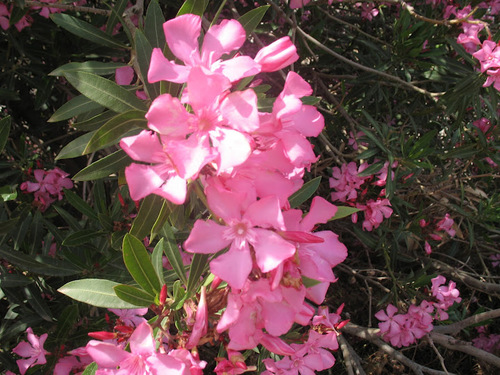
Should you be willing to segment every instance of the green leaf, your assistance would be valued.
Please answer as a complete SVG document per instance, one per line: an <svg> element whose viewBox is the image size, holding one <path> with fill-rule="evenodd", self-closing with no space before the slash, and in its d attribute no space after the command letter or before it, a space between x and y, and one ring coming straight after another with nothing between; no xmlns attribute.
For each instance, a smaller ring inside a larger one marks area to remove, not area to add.
<svg viewBox="0 0 500 375"><path fill-rule="evenodd" d="M119 150L114 153L103 158L93 163L76 174L73 178L73 180L78 181L85 181L98 179L110 176L111 174L116 173L124 168L132 162L132 160L123 150Z"/></svg>
<svg viewBox="0 0 500 375"><path fill-rule="evenodd" d="M142 242L131 234L126 234L123 240L123 256L124 262L129 272L135 281L148 293L154 295L159 293L161 289L161 284L153 266L148 252Z"/></svg>
<svg viewBox="0 0 500 375"><path fill-rule="evenodd" d="M27 271L42 275L51 276L69 276L77 274L81 272L81 270L76 268L71 264L67 262L38 255L34 257L30 255L27 255L22 252L4 248L0 248L0 257L17 266Z"/></svg>
<svg viewBox="0 0 500 375"><path fill-rule="evenodd" d="M238 22L242 25L245 30L247 37L253 32L260 23L262 19L267 11L271 5L266 5L251 10L238 18Z"/></svg>
<svg viewBox="0 0 500 375"><path fill-rule="evenodd" d="M163 198L157 195L152 194L146 197L142 202L138 213L133 223L130 233L136 237L141 239L149 235L160 213L164 200Z"/></svg>
<svg viewBox="0 0 500 375"><path fill-rule="evenodd" d="M76 35L82 38L101 45L112 48L127 48L127 47L102 31L89 23L64 13L53 13L50 17L54 23L75 35Z"/></svg>
<svg viewBox="0 0 500 375"><path fill-rule="evenodd" d="M139 75L140 80L144 83L144 87L147 94L149 98L154 99L161 94L160 82L153 83L149 83L148 78L147 80L150 62L153 49L150 43L143 32L136 28L135 35L135 45L137 60L139 67Z"/></svg>
<svg viewBox="0 0 500 375"><path fill-rule="evenodd" d="M7 185L0 188L0 201L6 202L17 199L17 191L14 186L8 185Z"/></svg>
<svg viewBox="0 0 500 375"><path fill-rule="evenodd" d="M132 286L122 284L114 287L114 290L117 296L124 301L133 305L141 307L148 307L155 302L154 296L148 293L141 289L136 288Z"/></svg>
<svg viewBox="0 0 500 375"><path fill-rule="evenodd" d="M113 288L121 284L105 279L82 279L78 280L72 281L58 289L59 292L78 301L99 307L107 308L130 309L135 309L136 305L131 304L120 299L115 292Z"/></svg>
<svg viewBox="0 0 500 375"><path fill-rule="evenodd" d="M180 252L180 250L176 243L172 240L171 240L167 234L165 240L163 243L163 250L166 256L173 269L176 273L179 279L187 286L187 281L185 273L185 269ZM165 224L164 228L169 228L165 230L171 231L170 225Z"/></svg>
<svg viewBox="0 0 500 375"><path fill-rule="evenodd" d="M63 311L58 318L57 328L55 333L54 338L57 342L64 342L68 336L70 332L74 330L77 325L79 317L79 309L77 304L71 304L73 305L66 306Z"/></svg>
<svg viewBox="0 0 500 375"><path fill-rule="evenodd" d="M11 118L10 116L6 116L0 120L0 152L2 152L5 147L6 144L10 133L11 122Z"/></svg>
<svg viewBox="0 0 500 375"><path fill-rule="evenodd" d="M18 222L20 218L21 217L17 217L15 218L0 222L0 233L1 235L9 233L12 230L17 227Z"/></svg>
<svg viewBox="0 0 500 375"><path fill-rule="evenodd" d="M208 0L186 0L179 10L177 14L177 17L184 14L194 14L199 16L203 16L203 14L208 4Z"/></svg>
<svg viewBox="0 0 500 375"><path fill-rule="evenodd" d="M165 21L162 10L157 0L150 1L150 3L147 10L144 25L144 32L149 42L153 48L155 47L163 49L166 43L165 37L163 29L163 24Z"/></svg>
<svg viewBox="0 0 500 375"><path fill-rule="evenodd" d="M167 221L171 212L170 204L171 203L166 200L164 200L160 211L157 216L156 220L151 230L151 236L150 241L152 241L161 230Z"/></svg>
<svg viewBox="0 0 500 375"><path fill-rule="evenodd" d="M145 118L145 112L134 110L119 114L104 124L100 129L95 132L84 150L84 155L115 144L119 142L121 138L137 134L140 129L146 128L147 124L147 120Z"/></svg>
<svg viewBox="0 0 500 375"><path fill-rule="evenodd" d="M147 111L147 106L130 91L112 81L92 73L80 71L74 72L66 72L65 77L78 91L90 99L101 105L118 113L134 110Z"/></svg>
<svg viewBox="0 0 500 375"><path fill-rule="evenodd" d="M79 246L83 244L87 243L93 240L102 235L102 232L89 229L85 229L87 230L82 230L71 234L67 237L65 239L61 245L71 247L74 246Z"/></svg>
<svg viewBox="0 0 500 375"><path fill-rule="evenodd" d="M74 117L83 113L96 110L103 107L101 105L82 95L80 95L75 97L61 106L47 121L50 122L56 122L66 120Z"/></svg>
<svg viewBox="0 0 500 375"><path fill-rule="evenodd" d="M408 156L411 159L415 159L423 157L421 156L426 156L434 153L434 149L431 146L432 141L436 139L436 136L439 130L435 129L428 132L421 137L412 147L409 151Z"/></svg>
<svg viewBox="0 0 500 375"><path fill-rule="evenodd" d="M384 165L384 162L378 162L371 165L358 174L359 177L363 177L370 176L380 171Z"/></svg>
<svg viewBox="0 0 500 375"><path fill-rule="evenodd" d="M3 288L17 288L25 286L32 283L34 281L29 278L21 274L11 274L6 272L0 274L0 287Z"/></svg>
<svg viewBox="0 0 500 375"><path fill-rule="evenodd" d="M85 368L85 371L80 375L95 375L96 372L98 368L98 365L94 362L90 364Z"/></svg>
<svg viewBox="0 0 500 375"><path fill-rule="evenodd" d="M66 145L58 154L55 159L58 160L78 157L83 155L83 152L95 132L94 131L85 134L75 139Z"/></svg>
<svg viewBox="0 0 500 375"><path fill-rule="evenodd" d="M310 105L314 106L318 104L321 100L321 98L313 96L305 96L300 98L303 104L306 105Z"/></svg>
<svg viewBox="0 0 500 375"><path fill-rule="evenodd" d="M307 277L302 275L302 277L301 275L303 285L307 288L308 288L312 287L321 283L322 282L314 279L312 279Z"/></svg>
<svg viewBox="0 0 500 375"><path fill-rule="evenodd" d="M320 184L321 180L321 175L304 184L301 188L290 197L289 200L291 208L295 208L299 206L310 198L317 190Z"/></svg>
<svg viewBox="0 0 500 375"><path fill-rule="evenodd" d="M68 63L52 71L49 75L54 76L62 76L69 72L85 71L91 73L99 75L110 75L115 73L117 69L127 65L123 63L119 63L109 62L107 63L95 61L87 61L85 62L76 62Z"/></svg>
<svg viewBox="0 0 500 375"><path fill-rule="evenodd" d="M40 290L37 286L31 284L24 287L23 290L26 297L27 301L40 317L46 321L51 322L55 319L52 314L44 299L42 298Z"/></svg>
<svg viewBox="0 0 500 375"><path fill-rule="evenodd" d="M194 253L191 263L189 276L187 284L187 294L189 295L196 290L198 285L200 282L200 278L205 271L208 270L208 266L209 262L208 263L209 255L207 254L202 254Z"/></svg>
<svg viewBox="0 0 500 375"><path fill-rule="evenodd" d="M352 207L342 206L337 206L337 211L333 218L332 218L328 221L335 220L336 220L352 215L352 214L360 211L360 209Z"/></svg>
<svg viewBox="0 0 500 375"><path fill-rule="evenodd" d="M115 27L120 20L118 15L122 15L125 10L128 3L128 0L118 0L113 8L114 12L109 16L106 26L106 33L110 36L113 32Z"/></svg>
<svg viewBox="0 0 500 375"><path fill-rule="evenodd" d="M112 118L116 116L116 114L114 111L106 110L106 111L90 118L86 120L80 120L82 121L77 120L77 122L72 126L81 131L93 131L99 129L101 126Z"/></svg>
<svg viewBox="0 0 500 375"><path fill-rule="evenodd" d="M75 193L72 191L64 188L64 195L67 201L76 209L81 213L91 219L98 220L98 216L88 203L87 203Z"/></svg>
<svg viewBox="0 0 500 375"><path fill-rule="evenodd" d="M164 284L163 273L163 243L164 239L162 238L156 245L151 256L151 261L157 275L159 276L161 285L162 284Z"/></svg>

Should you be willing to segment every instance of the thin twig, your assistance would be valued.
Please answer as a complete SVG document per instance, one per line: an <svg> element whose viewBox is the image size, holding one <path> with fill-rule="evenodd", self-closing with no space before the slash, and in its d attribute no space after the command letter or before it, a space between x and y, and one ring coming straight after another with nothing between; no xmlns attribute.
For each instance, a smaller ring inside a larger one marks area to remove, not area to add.
<svg viewBox="0 0 500 375"><path fill-rule="evenodd" d="M427 335L426 338L429 343L438 357L438 358L440 362L441 366L446 374L449 374L444 362L444 359L435 345L430 335Z"/></svg>
<svg viewBox="0 0 500 375"><path fill-rule="evenodd" d="M376 345L385 352L411 369L415 374L422 375L426 373L433 375L456 375L451 373L447 373L421 365L413 361L380 339L378 335L379 329L370 328L358 326L352 323L348 323L345 327L341 328L343 332L368 340Z"/></svg>
<svg viewBox="0 0 500 375"><path fill-rule="evenodd" d="M90 13L94 14L110 16L113 13L109 10L87 7L79 6L75 6L70 4L54 3L44 3L36 1L25 1L25 5L28 7L47 7L60 9L78 12Z"/></svg>
<svg viewBox="0 0 500 375"><path fill-rule="evenodd" d="M433 341L449 349L460 351L473 356L484 362L486 362L490 364L500 368L500 358L495 355L473 346L472 343L463 341L450 336L435 332L432 332L429 334Z"/></svg>
<svg viewBox="0 0 500 375"><path fill-rule="evenodd" d="M362 367L361 361L358 355L343 335L339 335L337 338L340 345L346 366L349 374L362 375L367 375Z"/></svg>
<svg viewBox="0 0 500 375"><path fill-rule="evenodd" d="M434 326L433 332L445 334L449 334L453 335L458 333L463 329L470 326L490 319L494 319L500 317L500 308L493 310L477 314L458 322L449 325L443 326Z"/></svg>

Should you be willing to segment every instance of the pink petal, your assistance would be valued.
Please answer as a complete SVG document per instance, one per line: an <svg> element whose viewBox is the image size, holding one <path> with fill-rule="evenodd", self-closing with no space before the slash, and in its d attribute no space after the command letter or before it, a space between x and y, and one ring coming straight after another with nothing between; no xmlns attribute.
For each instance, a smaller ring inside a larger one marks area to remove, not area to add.
<svg viewBox="0 0 500 375"><path fill-rule="evenodd" d="M314 234L326 240L322 243L305 245L310 249L314 251L329 263L331 267L333 267L338 264L342 262L346 259L347 255L347 248L338 239L338 235L330 231L323 231L319 232L315 232Z"/></svg>
<svg viewBox="0 0 500 375"><path fill-rule="evenodd" d="M239 22L235 20L224 20L218 25L212 26L205 35L203 43L201 56L203 62L209 66L223 55L240 48L246 40L246 32Z"/></svg>
<svg viewBox="0 0 500 375"><path fill-rule="evenodd" d="M265 228L273 228L283 230L285 230L284 221L281 211L279 202L276 196L268 196L255 202L248 207L243 217L251 222L255 226L259 226Z"/></svg>
<svg viewBox="0 0 500 375"><path fill-rule="evenodd" d="M301 226L304 231L312 231L315 225L320 223L324 224L330 219L334 216L337 211L337 207L330 203L320 196L317 196L313 198L310 210L308 214L304 217L301 223Z"/></svg>
<svg viewBox="0 0 500 375"><path fill-rule="evenodd" d="M154 194L161 196L175 204L181 205L185 202L187 192L186 181L178 176L174 175L174 176L169 177L161 187L153 191Z"/></svg>
<svg viewBox="0 0 500 375"><path fill-rule="evenodd" d="M228 95L221 106L221 112L227 121L229 121L229 126L234 129L243 132L253 132L259 128L259 118L257 106L257 96L253 90L249 89L244 91L237 91Z"/></svg>
<svg viewBox="0 0 500 375"><path fill-rule="evenodd" d="M216 215L223 219L226 223L230 223L234 219L241 219L242 204L241 204L244 199L243 194L230 191L214 185L209 185L206 189L206 193L208 205L215 215Z"/></svg>
<svg viewBox="0 0 500 375"><path fill-rule="evenodd" d="M215 62L211 67L212 72L220 73L227 77L231 82L236 82L243 78L253 76L260 72L260 65L248 56L237 56L233 58L228 60Z"/></svg>
<svg viewBox="0 0 500 375"><path fill-rule="evenodd" d="M190 68L186 66L178 65L168 60L164 55L161 49L157 48L154 48L152 53L151 60L148 72L148 81L152 83L160 81L167 81L177 83L183 83L187 81L188 73L189 75Z"/></svg>
<svg viewBox="0 0 500 375"><path fill-rule="evenodd" d="M296 48L287 35L277 40L271 44L259 50L255 58L255 61L262 66L262 72L273 72L282 69L287 66L298 60L299 57L296 51Z"/></svg>
<svg viewBox="0 0 500 375"><path fill-rule="evenodd" d="M251 153L252 149L248 139L245 135L236 130L220 128L218 128L210 132L210 137L213 147L218 151L219 155L217 159L218 169L219 173L230 170L232 168L242 164L247 160Z"/></svg>
<svg viewBox="0 0 500 375"><path fill-rule="evenodd" d="M281 302L275 303L271 303L267 302L262 304L262 314L264 321L265 327L267 331L270 335L277 336L283 335L289 331L294 322L295 311L290 307Z"/></svg>
<svg viewBox="0 0 500 375"><path fill-rule="evenodd" d="M153 338L153 332L151 326L146 322L139 325L134 331L131 336L129 341L131 352L138 355L146 356L150 355L156 351L156 346L155 341Z"/></svg>
<svg viewBox="0 0 500 375"><path fill-rule="evenodd" d="M189 99L189 103L197 114L203 109L211 107L214 103L218 96L231 87L231 83L226 77L221 74L211 72L201 67L192 68L188 78L187 84Z"/></svg>
<svg viewBox="0 0 500 375"><path fill-rule="evenodd" d="M150 364L150 368L152 372L152 375L162 375L166 374L173 375L190 375L191 373L190 369L182 362L178 359L172 356L165 354L159 354L155 356L151 356L147 359L147 363Z"/></svg>
<svg viewBox="0 0 500 375"><path fill-rule="evenodd" d="M289 243L276 233L265 229L254 228L254 230L257 234L257 242L252 244L255 250L257 264L262 272L268 272L274 269L287 259L291 257L295 254L296 248L293 244Z"/></svg>
<svg viewBox="0 0 500 375"><path fill-rule="evenodd" d="M132 67L128 66L124 66L124 67L117 68L115 72L115 80L118 85L128 85L132 82L134 75L134 70Z"/></svg>
<svg viewBox="0 0 500 375"><path fill-rule="evenodd" d="M294 113L292 116L283 118L281 119L283 127L291 127L299 132L303 135L307 137L316 137L320 134L324 127L324 118L314 106L306 105L302 105L299 111Z"/></svg>
<svg viewBox="0 0 500 375"><path fill-rule="evenodd" d="M166 158L162 145L161 145L157 134L147 130L143 130L138 135L124 138L120 141L120 146L133 160L151 163L161 162L165 160Z"/></svg>
<svg viewBox="0 0 500 375"><path fill-rule="evenodd" d="M163 27L167 44L174 55L188 65L192 66L200 64L198 48L199 50L198 40L201 30L201 19L199 16L192 14L185 14L170 20L164 23Z"/></svg>
<svg viewBox="0 0 500 375"><path fill-rule="evenodd" d="M167 135L171 137L183 137L190 133L190 122L193 117L194 116L189 114L179 100L179 99L173 97L169 94L162 94L155 99L152 103L149 110L145 116L148 121L148 127L162 135Z"/></svg>
<svg viewBox="0 0 500 375"><path fill-rule="evenodd" d="M237 249L232 247L228 252L223 254L211 261L210 266L212 273L224 280L234 289L242 289L252 269L252 259L248 246L244 246L243 248Z"/></svg>
<svg viewBox="0 0 500 375"><path fill-rule="evenodd" d="M91 340L86 346L87 352L97 364L101 367L108 368L116 368L120 363L131 356L133 355L125 351L114 344L102 342Z"/></svg>
<svg viewBox="0 0 500 375"><path fill-rule="evenodd" d="M184 243L184 248L187 252L209 254L214 253L228 246L232 241L224 239L224 232L226 231L227 227L218 224L211 220L205 221L201 220L197 220L188 238Z"/></svg>
<svg viewBox="0 0 500 375"><path fill-rule="evenodd" d="M210 162L214 157L211 151L208 139L208 137L195 134L193 134L186 140L177 140L165 143L164 149L168 154L179 176L184 179L191 179L196 177L203 166Z"/></svg>
<svg viewBox="0 0 500 375"><path fill-rule="evenodd" d="M125 168L125 174L130 193L130 197L135 201L137 201L152 193L164 183L164 178L158 175L152 167L147 165L132 163L131 165Z"/></svg>

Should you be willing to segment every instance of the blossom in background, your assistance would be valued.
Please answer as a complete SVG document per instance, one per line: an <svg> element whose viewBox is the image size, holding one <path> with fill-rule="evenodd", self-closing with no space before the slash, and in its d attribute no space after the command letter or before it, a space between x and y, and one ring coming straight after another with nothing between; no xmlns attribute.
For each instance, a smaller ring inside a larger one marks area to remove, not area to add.
<svg viewBox="0 0 500 375"><path fill-rule="evenodd" d="M444 231L450 235L450 237L454 237L456 233L456 231L452 228L454 224L454 220L452 219L448 213L446 213L444 218L439 221L436 225L436 229L439 231Z"/></svg>
<svg viewBox="0 0 500 375"><path fill-rule="evenodd" d="M34 197L36 204L43 213L51 204L57 200L61 200L63 196L63 189L71 189L73 186L73 182L68 178L69 174L56 167L54 169L47 171L40 169L36 169L33 173L36 182L28 181L24 182L20 185L20 189L29 193L34 193Z"/></svg>
<svg viewBox="0 0 500 375"><path fill-rule="evenodd" d="M489 257L490 261L491 259L492 267L496 267L500 266L500 254L496 254L494 255L490 255Z"/></svg>
<svg viewBox="0 0 500 375"><path fill-rule="evenodd" d="M20 359L16 361L18 365L21 375L24 375L29 368L35 365L44 364L46 363L45 355L51 354L43 348L43 347L48 335L46 332L39 337L33 333L33 332L30 326L27 330L26 329L28 342L22 341L12 350L12 352L26 359Z"/></svg>

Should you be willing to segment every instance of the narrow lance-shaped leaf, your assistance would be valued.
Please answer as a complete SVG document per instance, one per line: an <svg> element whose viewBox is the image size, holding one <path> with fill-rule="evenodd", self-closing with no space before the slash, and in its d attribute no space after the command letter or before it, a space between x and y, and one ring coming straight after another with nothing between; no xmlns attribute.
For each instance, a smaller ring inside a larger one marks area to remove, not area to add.
<svg viewBox="0 0 500 375"><path fill-rule="evenodd" d="M194 14L200 16L202 16L208 4L208 0L186 0L179 10L177 14L177 17L181 15L191 13L189 14Z"/></svg>
<svg viewBox="0 0 500 375"><path fill-rule="evenodd" d="M66 145L59 153L56 157L56 160L58 160L78 157L83 155L83 151L84 151L89 141L93 137L94 132L89 132L75 139Z"/></svg>
<svg viewBox="0 0 500 375"><path fill-rule="evenodd" d="M153 49L150 43L142 31L137 29L135 33L135 46L138 64L139 66L139 73L141 81L144 83L144 87L149 98L154 99L160 95L161 91L159 82L153 83L149 83L147 77L150 64L151 57Z"/></svg>
<svg viewBox="0 0 500 375"><path fill-rule="evenodd" d="M76 62L68 63L52 71L49 75L54 76L62 76L69 72L84 71L99 75L110 75L115 73L117 68L122 67L127 65L123 63L117 63L111 62L107 63L95 61L87 61L85 62Z"/></svg>
<svg viewBox="0 0 500 375"><path fill-rule="evenodd" d="M85 371L80 375L95 375L96 372L98 368L98 365L94 362L90 364L85 368Z"/></svg>
<svg viewBox="0 0 500 375"><path fill-rule="evenodd" d="M144 33L152 47L163 48L166 43L165 37L163 29L163 24L165 21L162 10L157 0L152 0L149 5L146 13L146 17L144 25Z"/></svg>
<svg viewBox="0 0 500 375"><path fill-rule="evenodd" d="M290 196L289 201L291 208L295 208L299 206L312 196L317 190L321 181L321 175L304 184L299 190Z"/></svg>
<svg viewBox="0 0 500 375"><path fill-rule="evenodd" d="M106 26L106 34L111 35L113 32L115 27L120 20L118 15L121 15L125 10L128 3L128 0L118 0L113 8L114 12L109 16Z"/></svg>
<svg viewBox="0 0 500 375"><path fill-rule="evenodd" d="M159 293L161 289L161 285L159 279L151 262L150 256L142 242L131 234L126 234L123 240L123 256L124 262L129 272L135 281L148 293L154 295Z"/></svg>
<svg viewBox="0 0 500 375"><path fill-rule="evenodd" d="M56 122L66 120L77 116L84 113L92 111L97 109L102 108L102 106L90 99L83 95L79 95L64 104L59 108L56 111L47 121L50 122Z"/></svg>
<svg viewBox="0 0 500 375"><path fill-rule="evenodd" d="M130 233L131 234L138 238L143 238L150 235L152 229L154 225L161 210L164 200L163 198L157 195L148 195L142 202L138 213L133 223Z"/></svg>
<svg viewBox="0 0 500 375"><path fill-rule="evenodd" d="M112 81L92 73L80 71L74 72L66 72L65 77L77 90L87 97L99 104L118 113L134 110L147 111L147 106L131 92Z"/></svg>
<svg viewBox="0 0 500 375"><path fill-rule="evenodd" d="M8 116L0 120L0 152L2 152L7 142L10 131L11 123L11 118L12 117Z"/></svg>
<svg viewBox="0 0 500 375"><path fill-rule="evenodd" d="M78 301L99 307L107 308L130 309L135 309L137 306L124 301L117 296L114 290L114 287L121 284L105 279L82 279L78 280L72 281L58 289L59 292Z"/></svg>
<svg viewBox="0 0 500 375"><path fill-rule="evenodd" d="M173 269L176 273L179 279L187 286L187 281L185 273L185 269L180 252L178 245L171 239L167 237L163 243L163 250L167 258ZM165 226L169 226L167 223Z"/></svg>
<svg viewBox="0 0 500 375"><path fill-rule="evenodd" d="M260 23L262 19L267 11L271 5L266 5L251 10L238 18L238 22L242 25L245 30L247 37L251 34Z"/></svg>
<svg viewBox="0 0 500 375"><path fill-rule="evenodd" d="M96 27L84 21L64 13L56 13L51 15L51 18L54 23L72 33L82 38L101 45L112 48L127 48L126 46L116 40L112 37Z"/></svg>
<svg viewBox="0 0 500 375"><path fill-rule="evenodd" d="M93 163L76 174L73 178L73 180L78 181L85 181L98 179L110 176L112 174L124 169L128 165L133 161L123 150L119 150L114 153L103 158Z"/></svg>
<svg viewBox="0 0 500 375"><path fill-rule="evenodd" d="M187 291L188 295L189 295L196 290L198 285L200 282L200 278L204 272L208 269L208 264L209 254L194 254L191 263L190 271L187 286Z"/></svg>
<svg viewBox="0 0 500 375"><path fill-rule="evenodd" d="M122 284L114 287L114 291L119 298L126 302L139 307L147 307L154 303L154 296L148 293L141 289L136 288L132 286Z"/></svg>
<svg viewBox="0 0 500 375"><path fill-rule="evenodd" d="M151 256L151 258L152 264L156 272L160 279L160 283L164 285L163 272L164 268L163 267L163 243L164 239L162 238L156 245Z"/></svg>
<svg viewBox="0 0 500 375"><path fill-rule="evenodd" d="M360 209L352 207L341 206L337 206L337 210L336 214L328 221L335 220L336 220L352 215L352 214L360 211Z"/></svg>
<svg viewBox="0 0 500 375"><path fill-rule="evenodd" d="M70 190L64 188L64 194L67 201L75 208L81 213L86 216L95 220L99 220L97 215L90 205L77 195L77 194Z"/></svg>
<svg viewBox="0 0 500 375"><path fill-rule="evenodd" d="M99 150L117 143L124 137L134 135L147 126L147 122L145 118L145 112L141 111L133 110L118 115L107 122L98 130L94 133L92 137L89 141L84 151L85 154Z"/></svg>

